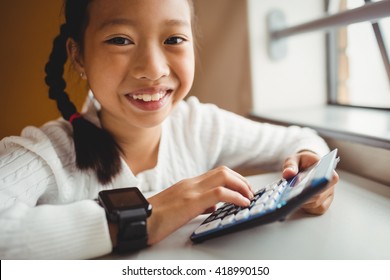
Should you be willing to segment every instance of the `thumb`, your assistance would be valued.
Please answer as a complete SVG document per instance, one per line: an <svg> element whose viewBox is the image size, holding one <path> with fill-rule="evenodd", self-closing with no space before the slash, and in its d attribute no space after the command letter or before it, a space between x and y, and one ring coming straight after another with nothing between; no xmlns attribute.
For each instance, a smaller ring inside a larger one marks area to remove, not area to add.
<svg viewBox="0 0 390 280"><path fill-rule="evenodd" d="M288 179L294 176L298 173L299 170L298 165L298 158L294 156L290 156L292 157L287 158L284 163L283 166L283 170L282 175L284 179Z"/></svg>

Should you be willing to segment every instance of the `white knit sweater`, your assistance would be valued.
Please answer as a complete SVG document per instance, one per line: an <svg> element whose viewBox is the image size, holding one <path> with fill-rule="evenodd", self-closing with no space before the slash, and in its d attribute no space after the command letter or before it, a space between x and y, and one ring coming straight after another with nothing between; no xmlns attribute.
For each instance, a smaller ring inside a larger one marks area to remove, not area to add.
<svg viewBox="0 0 390 280"><path fill-rule="evenodd" d="M289 128L251 121L208 104L200 104L196 98L192 97L186 102L181 102L171 115L164 121L158 156L158 162L155 168L140 173L135 176L122 159L122 171L108 187L100 185L93 174L79 171L76 167L71 125L62 119L50 122L40 128L28 127L23 130L20 137L6 137L0 143L0 259L81 259L97 257L111 252L112 248L104 210L93 201L100 190L133 186L139 187L145 195L164 189L185 178L194 177L220 165L225 165L233 168L247 166L278 170L286 157L302 149L310 149L322 155L328 152L328 146L312 130L293 126ZM96 107L90 102L84 115L93 122L98 123Z"/></svg>

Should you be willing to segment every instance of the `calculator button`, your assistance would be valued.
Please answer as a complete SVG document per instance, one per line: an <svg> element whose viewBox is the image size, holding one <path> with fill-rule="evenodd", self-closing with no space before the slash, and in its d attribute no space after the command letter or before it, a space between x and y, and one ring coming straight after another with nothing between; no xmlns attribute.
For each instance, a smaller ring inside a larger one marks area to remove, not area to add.
<svg viewBox="0 0 390 280"><path fill-rule="evenodd" d="M270 189L266 191L263 195L263 198L264 196L268 197L275 191L272 189Z"/></svg>
<svg viewBox="0 0 390 280"><path fill-rule="evenodd" d="M255 205L258 205L266 203L269 198L268 196L263 195L261 198L256 201Z"/></svg>
<svg viewBox="0 0 390 280"><path fill-rule="evenodd" d="M246 208L242 210L235 215L235 218L237 221L248 218L249 216L249 210L250 209Z"/></svg>
<svg viewBox="0 0 390 280"><path fill-rule="evenodd" d="M200 225L195 231L195 232L193 233L198 234L215 229L216 228L220 225L221 221L221 219L218 219L211 222L204 224Z"/></svg>
<svg viewBox="0 0 390 280"><path fill-rule="evenodd" d="M287 185L283 184L281 185L277 188L277 192L282 193L284 190L286 186Z"/></svg>
<svg viewBox="0 0 390 280"><path fill-rule="evenodd" d="M275 200L275 201L280 197L280 193L278 192L274 192L271 197L271 199Z"/></svg>
<svg viewBox="0 0 390 280"><path fill-rule="evenodd" d="M264 201L265 200L260 199L256 201L255 206L258 205L262 205Z"/></svg>
<svg viewBox="0 0 390 280"><path fill-rule="evenodd" d="M271 198L268 202L267 200L266 206L265 204L266 209L271 209L276 205L276 201L272 199Z"/></svg>
<svg viewBox="0 0 390 280"><path fill-rule="evenodd" d="M222 219L224 216L225 218L225 216L227 212L224 211L224 212L219 213L216 218L217 219Z"/></svg>
<svg viewBox="0 0 390 280"><path fill-rule="evenodd" d="M281 179L277 182L277 185L281 185L285 182L287 181L283 178Z"/></svg>
<svg viewBox="0 0 390 280"><path fill-rule="evenodd" d="M235 214L237 209L235 208L234 208L230 210L229 211L227 214L228 215Z"/></svg>
<svg viewBox="0 0 390 280"><path fill-rule="evenodd" d="M235 205L234 204L230 204L230 203L222 207L224 211L227 211L235 207Z"/></svg>
<svg viewBox="0 0 390 280"><path fill-rule="evenodd" d="M264 209L264 205L262 204L258 205L255 206L251 209L249 214L251 215L255 215L261 213Z"/></svg>
<svg viewBox="0 0 390 280"><path fill-rule="evenodd" d="M208 223L216 219L216 215L213 214L209 216L203 223Z"/></svg>
<svg viewBox="0 0 390 280"><path fill-rule="evenodd" d="M254 193L254 196L261 195L265 190L265 188L263 188Z"/></svg>
<svg viewBox="0 0 390 280"><path fill-rule="evenodd" d="M224 208L228 206L232 205L232 203L227 202L223 204L220 208Z"/></svg>
<svg viewBox="0 0 390 280"><path fill-rule="evenodd" d="M226 225L232 223L235 219L235 215L229 215L227 216L222 220L221 225Z"/></svg>

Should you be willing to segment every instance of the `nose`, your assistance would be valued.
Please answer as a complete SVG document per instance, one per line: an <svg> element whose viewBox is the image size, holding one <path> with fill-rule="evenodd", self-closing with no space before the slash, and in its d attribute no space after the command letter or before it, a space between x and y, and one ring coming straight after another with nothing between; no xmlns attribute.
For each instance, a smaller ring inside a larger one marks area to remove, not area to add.
<svg viewBox="0 0 390 280"><path fill-rule="evenodd" d="M167 58L163 50L157 46L149 45L147 46L139 47L138 51L134 54L134 58L132 66L132 71L133 76L137 79L145 79L155 81L167 76L170 74L170 69L168 63Z"/></svg>

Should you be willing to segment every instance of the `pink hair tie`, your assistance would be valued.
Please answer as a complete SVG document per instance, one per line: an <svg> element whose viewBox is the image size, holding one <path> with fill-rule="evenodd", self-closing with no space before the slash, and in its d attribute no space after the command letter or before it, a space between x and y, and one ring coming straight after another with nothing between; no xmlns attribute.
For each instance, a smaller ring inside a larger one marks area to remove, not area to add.
<svg viewBox="0 0 390 280"><path fill-rule="evenodd" d="M77 112L73 114L72 114L69 119L69 121L72 125L73 123L73 121L77 119L82 117L82 115Z"/></svg>

